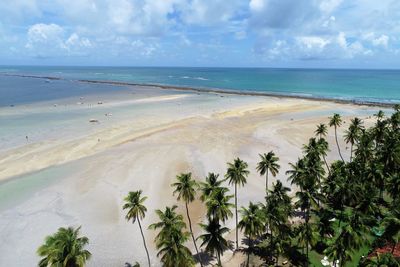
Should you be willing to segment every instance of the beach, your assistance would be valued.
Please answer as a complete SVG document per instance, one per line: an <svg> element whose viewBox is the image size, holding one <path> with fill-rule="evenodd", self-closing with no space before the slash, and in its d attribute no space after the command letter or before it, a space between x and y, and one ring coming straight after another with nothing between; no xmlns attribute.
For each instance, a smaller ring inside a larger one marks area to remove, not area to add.
<svg viewBox="0 0 400 267"><path fill-rule="evenodd" d="M226 163L238 157L249 163L250 174L244 188L238 188L238 206L247 205L249 201L255 202L264 201L264 178L254 171L260 154L273 150L278 155L281 168L278 176L269 180L270 186L278 179L286 186L291 187L285 176L290 162L294 163L301 154L302 145L312 136L318 123L328 123L328 117L336 112L343 116L344 124L338 131L339 137L347 127L350 118L358 116L369 124L375 120L371 117L380 107L306 99L253 95L228 94L218 91L202 92L124 85L125 89L114 94L85 95L0 108L0 119L3 123L0 144L0 235L2 239L0 246L0 266L33 266L39 261L36 251L46 236L55 232L59 227L82 226L81 232L91 240L88 248L93 254L87 266L124 266L125 262L138 262L145 265L146 259L138 226L125 220L125 213L122 209L123 199L129 191L142 190L147 199L145 203L148 211L143 222L144 228L158 220L154 210L177 204L180 212L184 214L184 204L177 201L170 186L180 172L191 172L196 181L203 181L208 172L217 172L222 178L226 170ZM197 199L190 207L195 237L201 233L197 224L205 220L205 207ZM147 229L145 233L153 266L161 266L153 242L156 232ZM329 129L328 138L331 148L326 160L331 161L337 158L333 129ZM345 143L341 142L344 157L348 159L350 152ZM234 229L234 219L227 221L227 227ZM232 253L226 252L224 262L230 261ZM186 244L193 251L192 242ZM292 187L292 194L297 190Z"/></svg>

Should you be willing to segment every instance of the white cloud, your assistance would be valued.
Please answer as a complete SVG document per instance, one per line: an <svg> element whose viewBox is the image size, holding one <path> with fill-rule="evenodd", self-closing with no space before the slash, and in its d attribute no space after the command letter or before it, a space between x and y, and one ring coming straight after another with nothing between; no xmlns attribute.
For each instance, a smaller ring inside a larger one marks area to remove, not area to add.
<svg viewBox="0 0 400 267"><path fill-rule="evenodd" d="M56 24L46 24L40 23L38 24L32 25L28 30L28 41L26 45L27 48L33 48L37 45L43 45L51 43L55 44L58 46L62 47L62 40L64 33L64 31L62 27Z"/></svg>
<svg viewBox="0 0 400 267"><path fill-rule="evenodd" d="M362 36L363 39L369 42L374 46L377 47L379 46L384 48L388 48L389 38L387 35L383 34L379 35L379 36L377 35L373 32L368 32Z"/></svg>
<svg viewBox="0 0 400 267"><path fill-rule="evenodd" d="M325 46L330 43L330 41L321 37L315 36L304 36L302 37L298 37L297 40L298 44L308 49L324 49Z"/></svg>
<svg viewBox="0 0 400 267"><path fill-rule="evenodd" d="M60 26L54 23L50 24L45 24L42 23L33 25L29 28L27 33L28 39L25 47L31 51L32 51L34 56L45 57L50 57L64 54L75 55L84 55L85 49L92 47L92 43L89 39L84 37L80 37L77 33L72 33L69 37L65 39L65 30Z"/></svg>
<svg viewBox="0 0 400 267"><path fill-rule="evenodd" d="M388 45L389 37L386 35L381 35L380 37L376 38L373 40L372 39L372 44L375 46L382 46L386 48Z"/></svg>

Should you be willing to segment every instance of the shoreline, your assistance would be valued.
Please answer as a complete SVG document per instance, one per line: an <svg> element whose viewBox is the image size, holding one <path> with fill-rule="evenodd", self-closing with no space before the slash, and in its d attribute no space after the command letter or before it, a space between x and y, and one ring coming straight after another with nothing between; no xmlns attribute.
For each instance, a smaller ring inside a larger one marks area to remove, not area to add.
<svg viewBox="0 0 400 267"><path fill-rule="evenodd" d="M76 79L70 80L62 77L30 75L20 74L0 73L0 75L25 78L32 78L50 80L67 80L75 82L97 84L105 84L117 86L136 86L156 88L164 90L176 90L189 92L206 93L214 93L232 95L260 96L281 98L298 99L314 101L335 103L342 104L347 104L361 106L376 107L391 108L400 103L400 101L396 103L391 103L375 101L361 101L353 99L342 99L314 96L307 96L301 95L266 92L248 91L227 89L191 87L181 86L145 83L125 82L121 81L105 80Z"/></svg>

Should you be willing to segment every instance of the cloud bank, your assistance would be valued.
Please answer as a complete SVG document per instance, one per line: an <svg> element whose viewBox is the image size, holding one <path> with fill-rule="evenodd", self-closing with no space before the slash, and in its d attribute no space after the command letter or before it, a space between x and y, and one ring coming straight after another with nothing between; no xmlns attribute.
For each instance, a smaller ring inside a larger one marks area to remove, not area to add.
<svg viewBox="0 0 400 267"><path fill-rule="evenodd" d="M133 65L182 65L205 66L295 66L316 67L320 66L337 67L400 67L400 0L232 0L228 2L223 0L15 0L0 6L0 59L4 64Z"/></svg>

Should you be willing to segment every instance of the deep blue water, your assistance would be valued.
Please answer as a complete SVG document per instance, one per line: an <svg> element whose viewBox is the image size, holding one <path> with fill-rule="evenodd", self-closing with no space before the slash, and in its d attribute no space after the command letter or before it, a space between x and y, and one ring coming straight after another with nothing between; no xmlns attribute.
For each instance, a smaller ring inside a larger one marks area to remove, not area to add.
<svg viewBox="0 0 400 267"><path fill-rule="evenodd" d="M67 80L50 82L43 79L22 78L0 75L0 105L8 105L14 103L25 103L77 95L85 93L95 93L99 91L118 90L113 86L99 85L95 86L68 81L80 79L97 80L107 80L149 84L159 84L203 88L212 88L273 93L291 95L302 95L306 96L380 102L400 102L400 70L358 70L304 69L231 68L177 68L143 67L18 67L0 67L0 73L59 77Z"/></svg>

